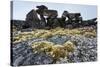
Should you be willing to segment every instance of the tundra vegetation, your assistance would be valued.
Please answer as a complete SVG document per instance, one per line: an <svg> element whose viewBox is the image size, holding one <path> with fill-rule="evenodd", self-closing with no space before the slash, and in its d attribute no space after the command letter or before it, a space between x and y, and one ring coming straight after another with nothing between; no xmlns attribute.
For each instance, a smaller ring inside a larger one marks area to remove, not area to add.
<svg viewBox="0 0 100 67"><path fill-rule="evenodd" d="M62 36L65 35L66 36L67 35L78 36L82 36L90 38L98 36L95 34L97 34L95 29L89 28L84 27L86 28L78 28L70 29L66 29L58 27L57 28L48 30L42 29L36 29L29 32L21 32L17 34L14 36L13 37L13 41L14 43L24 41L26 41L33 38L49 38L53 36L58 35Z"/></svg>
<svg viewBox="0 0 100 67"><path fill-rule="evenodd" d="M36 42L32 43L32 46L33 52L37 53L38 52L43 52L48 55L52 57L54 61L52 62L55 62L61 58L66 58L66 60L69 53L74 51L75 45L73 42L69 41L68 41L62 45L59 44L55 44L51 42L46 41L42 41L40 42Z"/></svg>
<svg viewBox="0 0 100 67"><path fill-rule="evenodd" d="M49 8L43 5L39 5L41 6L37 6L37 10L33 9L26 15L26 17L25 21L13 20L11 20L12 25L11 28L11 32L12 46L13 44L12 50L17 50L12 52L15 54L16 54L17 51L19 51L20 55L11 55L15 58L17 58L14 56L18 56L22 55L24 52L21 54L21 50L25 49L24 48L23 46L23 49L17 49L19 50L16 49L21 47L17 46L19 47L14 47L16 46L24 43L31 48L32 48L32 53L33 51L32 57L33 59L31 59L30 58L30 62L28 62L26 63L31 63L33 61L32 63L36 64L46 64L46 62L51 63L56 63L62 59L65 59L66 63L69 62L74 62L91 61L95 61L97 58L97 52L96 54L97 47L96 49L97 45L96 41L97 35L97 23L96 19L98 18L95 18L87 20L83 20L80 13L69 13L68 11L64 11L61 17L58 17L58 12L55 10L47 9ZM45 55L45 57L47 56L51 56L49 57L53 59L53 62L49 61L49 60L45 62L46 59L49 59L47 58L44 58L44 59L43 63L39 61L42 59L42 56L38 56L38 54L41 55L42 55L43 52ZM14 62L16 66L17 64L15 63L19 63L19 64L21 63L17 61L19 59L14 59L17 60ZM36 54L38 58L37 57L34 61L35 57ZM37 15L41 16L40 17L40 19L39 19ZM64 63L62 60L61 63ZM26 59L28 58L24 58L24 60ZM39 60L37 62L37 59ZM22 63L24 62L23 60ZM45 17L46 15L46 19ZM61 37L58 37L59 36Z"/></svg>

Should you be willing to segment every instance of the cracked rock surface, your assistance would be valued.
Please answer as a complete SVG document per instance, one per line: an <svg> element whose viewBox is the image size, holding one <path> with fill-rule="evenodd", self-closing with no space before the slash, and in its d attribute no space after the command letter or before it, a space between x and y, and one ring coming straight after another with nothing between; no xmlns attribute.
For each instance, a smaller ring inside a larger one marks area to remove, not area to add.
<svg viewBox="0 0 100 67"><path fill-rule="evenodd" d="M29 43L25 42L19 42L21 43L13 44L15 45L11 47L13 47L12 50L12 65L14 66L18 66L22 65L20 66L27 65L34 65L45 64L49 64L53 62L51 61L53 61L51 57L46 55L47 54L41 53L35 53L33 52L31 47L28 45L27 44Z"/></svg>
<svg viewBox="0 0 100 67"><path fill-rule="evenodd" d="M67 59L61 59L55 63L71 63L76 62L74 63L79 62L85 62L96 61L97 59L97 38L89 38L82 36L60 36L56 35L56 36L51 37L47 39L39 38L34 38L30 40L23 42L16 43L12 45L12 65L16 66L29 65L33 65L48 64L52 64L53 60L52 58L44 53L37 53L33 52L31 47L29 46L33 43L31 42L47 41L54 42L52 43L58 44L62 44L69 40L74 41L77 43L75 49L73 53L70 53Z"/></svg>

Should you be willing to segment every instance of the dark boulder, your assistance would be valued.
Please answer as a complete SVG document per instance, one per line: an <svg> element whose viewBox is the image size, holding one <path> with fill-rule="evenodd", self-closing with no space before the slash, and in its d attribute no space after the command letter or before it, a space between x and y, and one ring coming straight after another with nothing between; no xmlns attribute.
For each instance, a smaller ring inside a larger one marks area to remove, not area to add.
<svg viewBox="0 0 100 67"><path fill-rule="evenodd" d="M40 26L40 19L38 17L37 13L34 9L30 11L26 16L26 21L24 26L22 27L27 28L39 28Z"/></svg>
<svg viewBox="0 0 100 67"><path fill-rule="evenodd" d="M83 22L83 26L97 26L97 18L92 18L94 19L84 20Z"/></svg>
<svg viewBox="0 0 100 67"><path fill-rule="evenodd" d="M11 26L12 30L14 25L15 26L17 30L22 30L23 26L25 23L25 21L23 20L11 20Z"/></svg>
<svg viewBox="0 0 100 67"><path fill-rule="evenodd" d="M41 20L40 18L41 21L46 23L46 21L44 20L46 20L43 14L44 10L48 10L48 8L46 6L42 5L38 6L35 7L39 8L35 11L40 15Z"/></svg>

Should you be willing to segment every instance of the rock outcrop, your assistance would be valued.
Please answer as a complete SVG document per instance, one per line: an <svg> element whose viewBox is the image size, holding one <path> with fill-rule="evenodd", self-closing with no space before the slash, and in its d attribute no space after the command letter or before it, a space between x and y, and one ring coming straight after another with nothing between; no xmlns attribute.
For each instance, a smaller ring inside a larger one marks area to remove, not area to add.
<svg viewBox="0 0 100 67"><path fill-rule="evenodd" d="M37 13L34 9L30 11L26 16L26 22L24 26L22 27L27 28L39 28L40 22L40 21L38 17Z"/></svg>
<svg viewBox="0 0 100 67"><path fill-rule="evenodd" d="M56 27L69 28L75 28L89 26L97 26L97 20L96 22L97 18L95 18L88 20L83 20L81 14L79 13L69 13L68 11L64 11L62 14L62 16L58 18L58 14L57 10L47 9L49 8L44 5L39 5L41 6L35 6L37 7L36 11L35 9L33 9L26 15L26 19L23 24L18 23L21 22L19 21L14 21L16 20L12 21L15 22L13 23L18 22L17 28L18 27L19 29L21 26L21 29L25 29L30 28L35 29L33 28L38 29L47 29L45 28L49 29L56 28ZM40 16L40 20L38 16L38 14Z"/></svg>
<svg viewBox="0 0 100 67"><path fill-rule="evenodd" d="M49 56L43 53L37 53L33 52L31 47L29 46L27 42L21 42L19 43L13 44L11 50L12 50L11 59L11 65L14 66L21 66L30 65L34 65L47 64L51 64L53 61L53 59Z"/></svg>
<svg viewBox="0 0 100 67"><path fill-rule="evenodd" d="M95 38L91 38L93 39L81 36L60 36L56 35L58 36L54 36L47 39L34 38L30 40L28 40L25 42L21 42L13 44L11 50L12 48L12 56L11 54L12 58L12 62L11 60L12 65L17 66L29 65L33 65L48 64L52 64L53 62L53 58L49 56L44 53L40 52L42 53L37 53L33 52L32 48L29 46L33 45L31 44L35 42L47 41L52 42L56 44L64 44L65 42L70 40L71 41L75 42L77 44L75 44L76 46L74 52L70 53L67 57L69 58L65 59L67 58L63 59L61 59L55 62L56 63L71 63L76 62L74 63L79 62L88 62L97 61L97 39Z"/></svg>

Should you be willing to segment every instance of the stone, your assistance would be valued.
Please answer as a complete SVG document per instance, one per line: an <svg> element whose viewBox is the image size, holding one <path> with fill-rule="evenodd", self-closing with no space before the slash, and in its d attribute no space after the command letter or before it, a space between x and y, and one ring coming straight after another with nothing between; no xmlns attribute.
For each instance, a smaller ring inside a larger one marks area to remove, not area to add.
<svg viewBox="0 0 100 67"><path fill-rule="evenodd" d="M39 8L35 11L40 15L41 21L42 23L40 23L44 25L44 27L51 27L52 29L53 25L53 24L55 20L55 19L58 15L57 11L55 10L51 10L46 7L47 6L41 5L36 7ZM48 18L43 17L46 16ZM45 23L43 23L43 22L44 22Z"/></svg>
<svg viewBox="0 0 100 67"><path fill-rule="evenodd" d="M44 14L44 10L48 10L48 8L46 6L42 5L38 6L35 7L39 8L35 11L40 15L41 21L46 23L45 18L43 12Z"/></svg>
<svg viewBox="0 0 100 67"><path fill-rule="evenodd" d="M66 36L63 36L58 35L54 36L50 38L48 38L48 41L52 42L56 44L62 44L66 42L68 40Z"/></svg>
<svg viewBox="0 0 100 67"><path fill-rule="evenodd" d="M32 65L46 64L51 64L53 61L53 59L49 56L44 53L40 52L42 53L37 53L33 52L32 48L28 45L30 43L24 42L21 42L13 44L11 50L12 50L11 53L11 65L14 66L19 66Z"/></svg>
<svg viewBox="0 0 100 67"><path fill-rule="evenodd" d="M23 29L23 24L24 26L25 22L24 20L11 20L11 26L12 30L14 25L15 26L17 30L18 31L19 31Z"/></svg>
<svg viewBox="0 0 100 67"><path fill-rule="evenodd" d="M74 35L71 39L72 41L76 41L77 43L76 50L74 51L75 52L70 55L69 56L69 62L85 62L96 61L97 59L97 40L94 38L90 39L92 38L80 37L74 37Z"/></svg>
<svg viewBox="0 0 100 67"><path fill-rule="evenodd" d="M36 22L40 21L39 20L38 15L37 17L37 13L33 8L26 16L26 21L31 21L29 20Z"/></svg>
<svg viewBox="0 0 100 67"><path fill-rule="evenodd" d="M82 18L80 13L69 13L68 11L64 11L62 15L62 19L63 17L65 21L66 18L68 18L67 23L62 24L65 26L67 26L67 29L69 27L70 29L69 25L72 25L73 27L74 28L79 27L81 22L82 22ZM63 20L63 22L64 22L64 21Z"/></svg>
<svg viewBox="0 0 100 67"><path fill-rule="evenodd" d="M24 26L22 27L27 28L39 28L40 22L40 21L38 17L37 13L34 9L30 11L26 16L26 21Z"/></svg>

